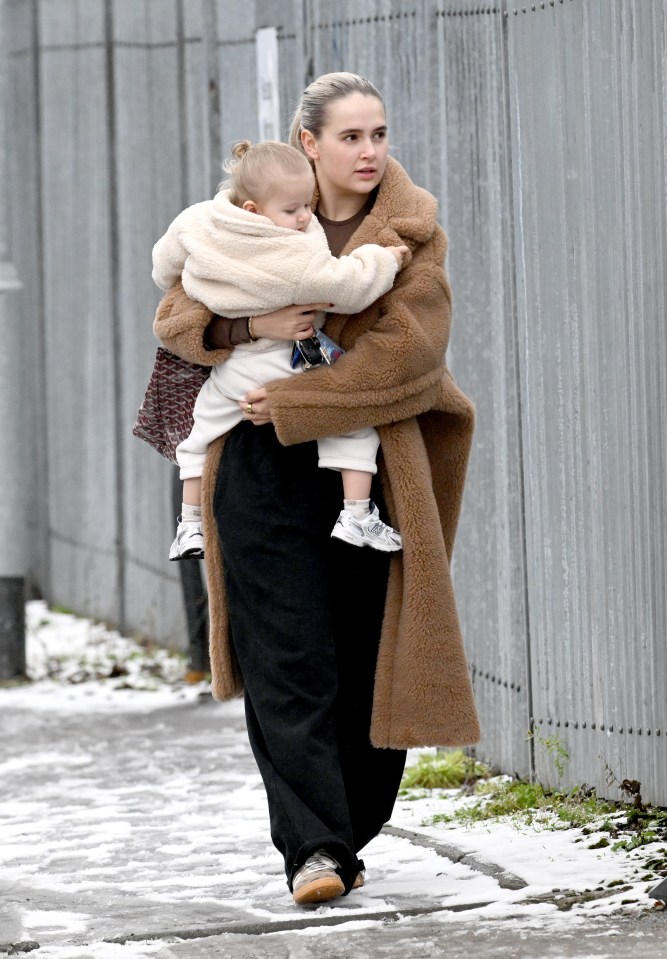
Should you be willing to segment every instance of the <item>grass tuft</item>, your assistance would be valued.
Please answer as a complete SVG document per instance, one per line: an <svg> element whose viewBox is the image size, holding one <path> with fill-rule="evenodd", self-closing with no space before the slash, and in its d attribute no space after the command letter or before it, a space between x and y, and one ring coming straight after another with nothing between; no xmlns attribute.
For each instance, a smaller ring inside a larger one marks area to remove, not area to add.
<svg viewBox="0 0 667 959"><path fill-rule="evenodd" d="M540 784L521 781L509 781L493 780L486 783L479 783L476 790L478 797L477 801L449 815L438 815L433 818L433 822L461 821L469 823L506 818L514 819L528 825L551 818L556 828L562 823L562 828L583 827L615 812L618 807L613 803L598 799L593 790L574 790L568 794L547 790Z"/></svg>
<svg viewBox="0 0 667 959"><path fill-rule="evenodd" d="M490 769L484 764L466 755L463 750L459 749L440 754L425 754L419 757L416 765L406 768L402 782L402 789L418 788L427 789L453 789L472 784L491 775Z"/></svg>
<svg viewBox="0 0 667 959"><path fill-rule="evenodd" d="M624 781L622 791L632 797L632 803L599 799L594 788L583 784L567 792L555 790L536 782L527 782L494 775L488 766L466 755L461 749L443 753L421 755L415 765L406 769L402 783L401 798L406 801L424 799L428 790L445 789L459 789L466 802L452 812L433 815L422 825L463 823L469 825L480 822L504 820L519 829L528 825L552 830L575 829L581 832L573 841L580 842L591 836L589 849L633 853L639 848L667 841L667 809L647 805L641 800L640 783ZM667 845L654 851L651 859L642 864L649 871L643 878L647 880L667 872Z"/></svg>

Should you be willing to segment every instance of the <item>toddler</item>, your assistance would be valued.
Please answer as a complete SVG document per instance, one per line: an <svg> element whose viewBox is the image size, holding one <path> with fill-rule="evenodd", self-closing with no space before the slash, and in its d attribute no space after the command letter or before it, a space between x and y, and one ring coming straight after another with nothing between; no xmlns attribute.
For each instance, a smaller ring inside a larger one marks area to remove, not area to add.
<svg viewBox="0 0 667 959"><path fill-rule="evenodd" d="M227 361L214 366L195 403L193 428L188 438L177 447L176 455L184 485L182 510L169 560L204 556L201 517L201 477L208 444L243 420L240 402L249 390L294 373L291 343L253 336L252 317L296 303L330 302L335 313L359 313L390 289L408 248L365 245L338 259L331 255L323 229L312 215L311 204L315 183L311 164L301 152L285 144L271 141L253 145L244 140L236 145L224 169L231 175L212 200L190 206L177 217L153 249L153 279L160 288L167 291L180 277L186 294L215 313L232 318L248 316L249 343L236 345ZM341 436L318 439L318 465L342 472L343 507L331 535L348 543L390 552L402 549L400 534L383 522L369 496L379 440L376 430L371 427Z"/></svg>

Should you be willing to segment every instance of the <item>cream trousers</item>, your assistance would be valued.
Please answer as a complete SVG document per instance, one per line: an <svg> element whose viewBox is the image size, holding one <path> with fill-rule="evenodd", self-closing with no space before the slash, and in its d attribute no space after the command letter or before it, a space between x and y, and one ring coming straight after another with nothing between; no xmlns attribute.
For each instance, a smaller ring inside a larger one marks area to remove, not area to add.
<svg viewBox="0 0 667 959"><path fill-rule="evenodd" d="M181 479L201 476L208 446L213 440L229 431L244 418L238 403L249 390L303 371L291 369L292 343L265 340L257 344L236 346L227 361L213 367L211 375L201 389L194 408L194 426L189 436L177 447L176 454ZM376 459L379 438L376 429L369 428L338 436L318 439L319 466L335 470L350 469L374 474L377 470Z"/></svg>

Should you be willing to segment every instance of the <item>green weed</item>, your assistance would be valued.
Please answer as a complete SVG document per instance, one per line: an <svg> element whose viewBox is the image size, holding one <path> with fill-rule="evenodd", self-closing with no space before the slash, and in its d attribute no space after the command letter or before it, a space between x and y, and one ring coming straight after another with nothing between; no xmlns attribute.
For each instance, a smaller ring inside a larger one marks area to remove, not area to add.
<svg viewBox="0 0 667 959"><path fill-rule="evenodd" d="M436 814L427 823L461 823L470 825L479 822L505 819L518 828L535 824L548 829L579 829L582 835L574 841L579 842L589 835L594 837L588 848L595 850L610 847L613 851L633 852L641 847L667 839L667 810L660 808L599 799L592 788L582 786L567 792L551 790L537 783L496 779L477 783L474 801L450 814ZM667 869L667 849L659 849L652 859L644 864L656 874L663 874Z"/></svg>
<svg viewBox="0 0 667 959"><path fill-rule="evenodd" d="M490 775L490 769L484 764L466 755L463 750L459 749L439 754L426 754L419 757L417 764L406 769L401 784L403 789L453 789L472 784Z"/></svg>
<svg viewBox="0 0 667 959"><path fill-rule="evenodd" d="M532 741L545 750L551 761L559 776L563 775L566 765L569 760L570 756L569 752L557 735L546 737L534 730L527 732L526 741Z"/></svg>
<svg viewBox="0 0 667 959"><path fill-rule="evenodd" d="M617 781L621 791L632 798L630 803L599 799L594 788L582 785L567 792L553 789L543 784L492 776L490 768L468 756L461 749L444 753L421 755L416 764L405 771L400 795L403 800L425 799L433 789L461 789L461 794L470 797L465 804L453 812L433 815L424 825L440 823L462 823L467 824L504 819L509 821L518 828L535 824L548 829L578 829L582 834L573 841L580 842L589 836L593 837L590 848L629 852L650 844L667 841L667 809L648 806L642 802L639 782L629 780ZM569 754L559 739L535 736L535 741L547 751L555 768L562 774ZM658 874L667 872L667 848L661 848L645 866Z"/></svg>
<svg viewBox="0 0 667 959"><path fill-rule="evenodd" d="M545 789L541 784L518 781L501 781L495 780L488 783L480 783L477 788L478 801L461 808L451 815L436 815L432 822L457 821L469 823L506 818L512 819L518 824L529 825L536 821L545 822L551 818L554 828L564 828L581 827L597 821L603 816L615 810L615 804L598 799L593 791L584 791L576 789L569 793L556 792Z"/></svg>

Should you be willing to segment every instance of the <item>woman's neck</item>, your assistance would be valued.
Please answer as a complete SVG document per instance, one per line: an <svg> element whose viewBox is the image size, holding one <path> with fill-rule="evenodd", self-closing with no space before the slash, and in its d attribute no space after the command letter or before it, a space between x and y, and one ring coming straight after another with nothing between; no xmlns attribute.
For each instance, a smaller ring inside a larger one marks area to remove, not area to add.
<svg viewBox="0 0 667 959"><path fill-rule="evenodd" d="M368 195L352 193L343 195L324 190L320 192L317 209L327 219L333 221L344 221L351 218L363 208L368 200Z"/></svg>

